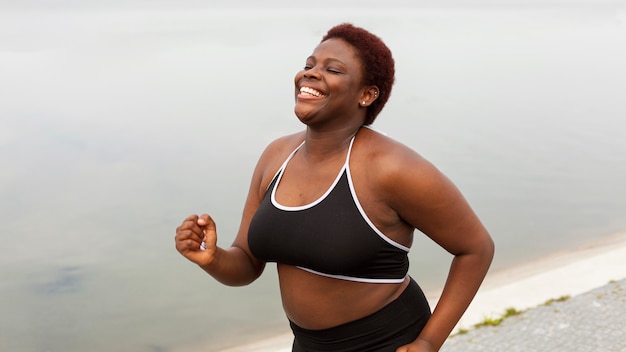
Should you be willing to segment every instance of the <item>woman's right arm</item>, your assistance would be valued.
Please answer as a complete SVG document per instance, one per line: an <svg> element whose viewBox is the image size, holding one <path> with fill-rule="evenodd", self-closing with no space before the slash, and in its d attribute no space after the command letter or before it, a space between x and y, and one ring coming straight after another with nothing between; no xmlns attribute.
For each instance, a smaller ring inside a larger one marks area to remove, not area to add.
<svg viewBox="0 0 626 352"><path fill-rule="evenodd" d="M268 184L279 166L275 164L285 149L284 147L287 137L271 143L262 154L255 168L243 212L239 229L236 237L230 248L222 248L217 245L217 234L215 222L208 214L188 216L177 229L175 238L177 250L188 259L196 264L221 283L231 286L241 286L249 284L258 278L264 270L265 263L255 258L248 246L248 231L250 223L263 198ZM202 242L205 242L206 249L201 248Z"/></svg>
<svg viewBox="0 0 626 352"><path fill-rule="evenodd" d="M195 263L221 283L231 286L239 286L248 284L256 279L263 271L264 264L258 261L248 254L245 249L235 246L225 249L217 246L217 236L215 222L208 214L188 216L177 229L175 238L177 250L188 259ZM202 242L206 243L205 248L201 248Z"/></svg>

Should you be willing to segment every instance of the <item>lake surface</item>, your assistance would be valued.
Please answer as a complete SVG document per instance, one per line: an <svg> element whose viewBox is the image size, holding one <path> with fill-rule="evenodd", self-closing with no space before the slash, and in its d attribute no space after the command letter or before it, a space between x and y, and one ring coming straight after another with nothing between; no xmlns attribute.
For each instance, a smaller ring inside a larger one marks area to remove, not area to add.
<svg viewBox="0 0 626 352"><path fill-rule="evenodd" d="M332 8L327 4L304 10L274 1L262 8L218 6L199 2L159 2L152 7L140 2L43 8L30 0L22 6L0 6L0 350L30 352L55 351L184 351L209 350L287 330L279 299L274 265L269 265L261 279L246 288L223 287L175 252L173 231L189 213L210 212L217 221L220 245L228 247L237 228L252 169L264 146L276 137L303 129L293 114L293 77L328 28L345 20L373 31L389 44L396 61L397 80L392 97L373 127L410 146L434 163L458 185L493 235L498 248L493 270L510 267L626 229L626 11L607 5L558 6L482 6L473 8L410 6L397 1L376 9L376 2ZM427 292L442 287L450 256L418 234L411 253L411 273Z"/></svg>

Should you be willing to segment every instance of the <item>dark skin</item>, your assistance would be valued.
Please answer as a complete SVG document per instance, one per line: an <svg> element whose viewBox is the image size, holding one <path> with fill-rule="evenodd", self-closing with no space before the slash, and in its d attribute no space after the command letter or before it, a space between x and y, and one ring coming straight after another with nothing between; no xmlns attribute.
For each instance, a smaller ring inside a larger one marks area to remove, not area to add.
<svg viewBox="0 0 626 352"><path fill-rule="evenodd" d="M179 252L223 284L234 286L249 284L262 274L265 264L255 258L248 248L247 237L249 224L264 196L269 183L289 153L304 141L304 145L288 164L276 193L276 201L285 206L301 206L315 201L327 191L344 163L350 140L356 135L350 159L350 164L355 190L366 213L377 228L390 238L406 246L412 245L414 229L418 229L454 256L447 281L438 304L423 331L413 343L398 348L396 352L430 352L439 350L476 293L490 265L494 250L492 239L457 188L429 162L407 147L370 129L362 128L367 107L378 97L378 87L362 84L362 64L354 48L340 39L329 39L319 45L295 78L296 98L295 114L307 126L306 131L278 139L269 145L259 159L253 175L238 234L230 248L218 248L215 224L208 214L190 216L177 228L176 247ZM398 297L408 285L408 278L401 284L362 283L323 277L279 262L278 270L283 307L289 319L303 328L312 329L330 328L374 313ZM204 239L207 249L199 249Z"/></svg>

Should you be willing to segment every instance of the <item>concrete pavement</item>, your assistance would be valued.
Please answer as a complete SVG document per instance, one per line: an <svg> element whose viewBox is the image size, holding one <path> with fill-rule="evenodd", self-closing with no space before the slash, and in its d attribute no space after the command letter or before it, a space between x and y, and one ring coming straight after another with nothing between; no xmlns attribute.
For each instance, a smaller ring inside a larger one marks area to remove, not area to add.
<svg viewBox="0 0 626 352"><path fill-rule="evenodd" d="M506 318L496 325L488 325L470 329L467 333L454 335L447 340L440 352L470 352L474 351L487 352L531 352L535 351L540 352L626 352L626 278L619 281L613 281L605 285L582 294L563 300L551 301Z"/></svg>

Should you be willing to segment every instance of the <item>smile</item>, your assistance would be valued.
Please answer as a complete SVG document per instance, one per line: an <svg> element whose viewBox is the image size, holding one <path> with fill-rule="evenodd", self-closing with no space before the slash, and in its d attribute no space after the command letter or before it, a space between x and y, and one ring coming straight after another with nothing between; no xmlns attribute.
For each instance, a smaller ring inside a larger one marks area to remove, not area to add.
<svg viewBox="0 0 626 352"><path fill-rule="evenodd" d="M319 91L309 87L301 87L300 90L300 94L304 94L316 97L322 97L325 95Z"/></svg>

